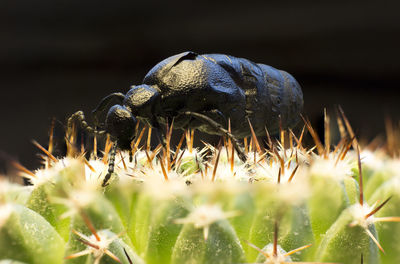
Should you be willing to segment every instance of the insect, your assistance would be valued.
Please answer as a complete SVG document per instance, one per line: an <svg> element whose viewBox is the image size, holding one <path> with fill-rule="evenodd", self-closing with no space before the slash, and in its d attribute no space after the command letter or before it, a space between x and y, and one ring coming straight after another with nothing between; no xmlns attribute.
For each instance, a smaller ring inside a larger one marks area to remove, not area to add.
<svg viewBox="0 0 400 264"><path fill-rule="evenodd" d="M106 185L114 169L115 151L117 147L123 150L131 149L131 142L134 138L136 124L138 120L156 129L159 133L163 134L161 126L174 119L174 128L189 129L196 129L209 134L225 135L231 139L240 159L245 161L246 157L237 140L250 135L251 132L248 123L250 121L257 136L265 133L265 127L272 134L278 132L280 125L284 128L290 127L296 124L303 107L303 96L301 88L297 81L288 73L264 64L256 64L246 59L220 54L212 54L200 55L189 51L167 58L156 65L147 73L141 85L133 86L125 95L121 93L113 93L105 97L93 112L95 122L102 130L98 131L88 125L84 118L83 112L78 111L69 118L69 125L75 120L79 120L83 128L93 133L102 134L109 133L114 143L110 158L109 172L104 179L103 185ZM108 111L105 122L101 123L99 119L104 111ZM228 119L231 124L231 133L225 129L228 125ZM113 102L119 102L114 105L109 105Z"/></svg>

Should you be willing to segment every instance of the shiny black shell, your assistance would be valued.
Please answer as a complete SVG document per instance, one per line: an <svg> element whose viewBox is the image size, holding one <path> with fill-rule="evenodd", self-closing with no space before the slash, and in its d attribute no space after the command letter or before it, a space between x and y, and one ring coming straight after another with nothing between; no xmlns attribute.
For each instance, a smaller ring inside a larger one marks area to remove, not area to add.
<svg viewBox="0 0 400 264"><path fill-rule="evenodd" d="M271 134L278 133L280 118L284 129L296 124L303 107L303 96L301 88L297 81L287 72L279 70L267 65L254 63L246 59L220 54L210 54L200 55L193 52L185 52L166 59L154 66L147 74L142 83L151 87L157 95L147 99L152 103L142 104L136 94L140 94L137 89L146 89L141 86L134 86L127 94L124 104L128 106L137 117L149 120L156 118L159 123L165 123L168 118L169 122L174 118L174 128L195 128L210 134L220 134L208 125L182 114L186 111L197 112L208 116L227 128L229 118L231 122L232 134L239 139L251 135L247 119L249 119L258 135L265 135L265 126Z"/></svg>

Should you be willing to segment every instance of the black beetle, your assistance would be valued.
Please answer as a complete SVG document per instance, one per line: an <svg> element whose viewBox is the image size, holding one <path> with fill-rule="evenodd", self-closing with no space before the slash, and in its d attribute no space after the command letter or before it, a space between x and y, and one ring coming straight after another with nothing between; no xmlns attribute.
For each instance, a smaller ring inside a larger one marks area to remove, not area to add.
<svg viewBox="0 0 400 264"><path fill-rule="evenodd" d="M106 130L96 131L85 122L81 110L70 117L69 124L75 119L80 120L82 126L91 132L100 134L109 133L115 142L110 161L109 173L105 178L103 184L105 186L113 170L115 151L117 147L124 150L131 148L131 143L136 132L135 127L138 119L162 132L159 125L174 120L174 128L195 129L211 134L226 135L232 139L239 156L243 160L247 159L236 140L250 135L250 129L248 123L250 121L257 135L265 134L265 126L272 135L279 131L280 124L284 128L295 126L303 107L303 96L300 85L290 74L267 65L254 63L246 59L220 54L212 54L200 55L193 52L184 52L161 61L148 72L141 85L131 87L127 94L113 93L103 99L99 105L93 112L96 124ZM102 113L108 109L105 124L101 124L98 120ZM226 129L229 119L231 123L231 134ZM109 107L111 102L116 100L120 103Z"/></svg>

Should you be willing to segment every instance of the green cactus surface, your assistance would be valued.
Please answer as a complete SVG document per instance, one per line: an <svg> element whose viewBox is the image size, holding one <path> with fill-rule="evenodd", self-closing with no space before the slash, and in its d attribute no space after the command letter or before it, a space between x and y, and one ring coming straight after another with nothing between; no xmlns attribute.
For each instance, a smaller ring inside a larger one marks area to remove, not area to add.
<svg viewBox="0 0 400 264"><path fill-rule="evenodd" d="M179 264L310 263L379 264L400 263L400 222L400 186L400 158L382 148L368 149L358 144L349 126L336 145L330 145L329 132L323 145L307 120L306 125L315 143L315 147L305 147L302 142L306 134L305 130L298 136L282 130L278 139L269 139L265 149L255 136L243 142L247 160L246 164L239 160L230 141L225 139L217 148L206 143L203 149L193 148L193 132L186 132L176 148L169 140L165 149L160 145L151 149L149 139L141 141L145 128L137 139L132 142L132 153L117 150L114 171L106 187L101 186L108 169L108 160L112 143L108 139L99 158L96 151L88 158L88 151L75 146L74 137L69 134L67 157L56 158L45 148L44 167L32 172L18 165L22 175L32 184L24 186L0 178L0 264L16 263L90 263Z"/></svg>

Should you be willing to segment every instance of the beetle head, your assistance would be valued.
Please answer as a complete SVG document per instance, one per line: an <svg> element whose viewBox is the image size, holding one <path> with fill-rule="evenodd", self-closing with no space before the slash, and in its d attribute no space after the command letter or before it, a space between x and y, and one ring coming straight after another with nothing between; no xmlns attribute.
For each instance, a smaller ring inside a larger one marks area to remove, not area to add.
<svg viewBox="0 0 400 264"><path fill-rule="evenodd" d="M130 146L135 134L135 128L137 121L130 111L126 107L119 105L114 105L109 109L106 119L105 128L108 133L118 142L118 147L123 150L129 150Z"/></svg>

